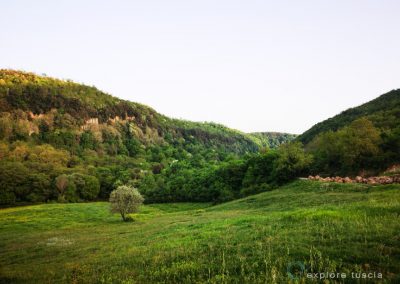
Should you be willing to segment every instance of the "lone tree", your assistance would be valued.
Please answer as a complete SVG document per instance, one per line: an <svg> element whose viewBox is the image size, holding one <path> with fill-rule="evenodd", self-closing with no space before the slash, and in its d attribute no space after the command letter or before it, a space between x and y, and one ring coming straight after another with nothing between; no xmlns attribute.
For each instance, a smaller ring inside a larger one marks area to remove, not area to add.
<svg viewBox="0 0 400 284"><path fill-rule="evenodd" d="M120 213L123 221L128 221L127 214L134 213L138 211L140 205L143 203L144 199L137 189L132 187L127 186L123 185L125 186L120 186L115 190L111 192L109 202L110 200L111 205L110 209L112 213Z"/></svg>

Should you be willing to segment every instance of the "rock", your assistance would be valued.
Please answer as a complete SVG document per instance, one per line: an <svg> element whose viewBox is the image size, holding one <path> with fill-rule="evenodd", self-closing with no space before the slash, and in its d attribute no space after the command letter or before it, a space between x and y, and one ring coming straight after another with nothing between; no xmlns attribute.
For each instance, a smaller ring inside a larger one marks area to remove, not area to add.
<svg viewBox="0 0 400 284"><path fill-rule="evenodd" d="M346 177L343 179L343 183L352 183L352 180L348 177Z"/></svg>
<svg viewBox="0 0 400 284"><path fill-rule="evenodd" d="M357 176L355 179L355 180L357 183L361 183L363 180L364 179L360 176Z"/></svg>

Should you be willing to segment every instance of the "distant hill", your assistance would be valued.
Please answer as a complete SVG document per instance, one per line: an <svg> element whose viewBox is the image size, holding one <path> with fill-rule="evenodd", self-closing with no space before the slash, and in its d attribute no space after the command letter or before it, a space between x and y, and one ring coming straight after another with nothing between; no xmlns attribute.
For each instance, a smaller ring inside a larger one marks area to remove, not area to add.
<svg viewBox="0 0 400 284"><path fill-rule="evenodd" d="M51 131L58 129L90 130L95 125L108 125L127 122L133 130L137 139L142 142L161 144L165 142L171 144L191 144L194 138L198 144L211 148L215 148L228 153L240 154L257 151L259 146L249 137L244 133L213 123L197 123L183 120L171 119L158 113L153 109L144 105L119 99L103 92L94 87L87 86L70 81L66 81L38 75L31 73L9 70L0 70L0 113L19 114L22 120L24 115L31 125L41 119L47 121L52 127ZM49 116L65 117L72 121L67 125L58 125L51 120ZM30 135L39 133L39 127L30 126Z"/></svg>
<svg viewBox="0 0 400 284"><path fill-rule="evenodd" d="M355 120L362 117L366 117L373 122L374 126L382 130L388 130L396 128L400 126L400 89L396 89L382 95L375 99L360 106L349 109L331 118L316 124L310 129L300 135L297 139L305 144L309 143L311 140L319 134L330 130L335 131L343 127L348 125Z"/></svg>
<svg viewBox="0 0 400 284"><path fill-rule="evenodd" d="M276 132L257 132L253 133L248 134L254 138L261 147L273 148L277 148L280 145L291 141L297 137L297 135L293 134L284 133Z"/></svg>

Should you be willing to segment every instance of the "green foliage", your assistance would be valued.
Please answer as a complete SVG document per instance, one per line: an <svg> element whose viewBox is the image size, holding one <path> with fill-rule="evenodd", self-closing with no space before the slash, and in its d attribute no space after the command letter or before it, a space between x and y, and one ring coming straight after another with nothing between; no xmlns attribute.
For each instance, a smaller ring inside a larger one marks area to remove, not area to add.
<svg viewBox="0 0 400 284"><path fill-rule="evenodd" d="M115 174L114 174L112 169L107 167L100 167L96 168L96 175L100 184L100 190L99 197L105 199L103 198L108 198L109 195L114 188L114 183L115 185L116 179Z"/></svg>
<svg viewBox="0 0 400 284"><path fill-rule="evenodd" d="M139 208L143 203L144 199L136 188L131 187L127 186L119 186L117 189L111 192L109 201L110 203L110 209L112 213L119 213L124 221L130 221L128 214L134 213L138 212Z"/></svg>
<svg viewBox="0 0 400 284"><path fill-rule="evenodd" d="M298 140L303 142L308 150L315 155L315 163L313 166L313 172L325 175L335 175L378 174L387 168L400 163L400 90L393 90L373 100L358 107L352 108L345 111L334 117L317 124L313 127L298 137Z"/></svg>
<svg viewBox="0 0 400 284"><path fill-rule="evenodd" d="M297 137L297 135L285 133L273 132L260 132L256 133L251 133L250 135L260 146L261 147L267 149L274 149L285 143L291 142L293 140Z"/></svg>
<svg viewBox="0 0 400 284"><path fill-rule="evenodd" d="M365 105L348 111L315 127L297 139L306 142L307 154L303 150L301 144L290 142L296 135L280 133L260 133L246 134L215 123L198 123L168 118L143 105L120 100L92 87L24 72L9 70L0 70L0 160L2 165L8 165L13 171L6 170L1 176L4 186L1 198L3 203L62 201L71 202L86 200L107 199L112 191L119 186L126 184L137 187L146 198L146 202L170 202L197 201L218 203L269 190L311 171L328 174L353 174L363 171L379 171L400 161L399 91L393 91ZM68 181L64 191L58 190L56 178L65 175ZM313 163L310 153L315 156Z"/></svg>
<svg viewBox="0 0 400 284"><path fill-rule="evenodd" d="M283 144L278 150L278 156L274 163L273 175L275 180L281 184L292 180L297 177L304 175L308 170L312 162L312 157L304 152L303 145L299 142L292 142L294 143Z"/></svg>
<svg viewBox="0 0 400 284"><path fill-rule="evenodd" d="M310 142L319 134L330 131L336 131L347 126L356 119L364 117L371 121L374 125L376 127L382 131L384 131L396 128L400 126L400 89L396 90L393 90L373 100L355 108L351 108L331 118L317 124L307 131L298 137L298 140L306 144Z"/></svg>
<svg viewBox="0 0 400 284"><path fill-rule="evenodd" d="M93 176L83 174L75 173L71 176L73 182L75 185L80 198L84 200L92 200L96 199L99 193L100 189L100 184L97 178Z"/></svg>
<svg viewBox="0 0 400 284"><path fill-rule="evenodd" d="M16 194L14 189L9 188L6 199L21 202L33 201L39 202L57 199L68 202L100 198L107 199L111 191L119 185L128 184L135 186L147 182L143 179L150 174L162 176L153 178L159 188L165 189L159 198L165 202L172 200L186 200L191 191L187 185L182 186L182 177L166 181L163 171L172 172L177 169L169 169L175 160L186 165L184 177L197 169L212 168L229 160L238 159L249 153L257 153L260 148L259 143L251 136L215 123L198 123L168 118L143 105L120 100L91 87L24 72L9 70L0 70L0 158L2 163L15 162L21 163L16 174L24 175L25 170L35 175L32 179L37 184L43 183L45 190L22 190L22 185L18 186L19 190L27 195ZM68 186L62 194L57 191L56 178L64 174L69 178ZM100 185L100 191L95 184L89 189L85 188L82 176L96 177ZM203 193L198 193L198 199L209 200ZM232 198L227 188L225 196L224 200Z"/></svg>
<svg viewBox="0 0 400 284"><path fill-rule="evenodd" d="M314 171L321 172L333 175L348 174L357 174L363 170L373 169L378 170L384 162L384 158L380 147L382 142L379 132L367 118L361 118L354 121L347 127L345 127L335 132L330 131L319 135L309 144L308 148L315 158Z"/></svg>
<svg viewBox="0 0 400 284"><path fill-rule="evenodd" d="M201 168L193 168L190 164L185 161L177 161L173 163L159 174L148 174L140 184L139 189L146 198L147 202L179 202L186 201L209 202L219 203L235 199L252 194L270 190L277 186L294 179L299 176L307 172L312 160L310 155L304 152L301 143L297 142L282 145L278 150L272 150L266 153L260 154L255 154L239 159L231 159L221 164L212 167L208 166Z"/></svg>
<svg viewBox="0 0 400 284"><path fill-rule="evenodd" d="M4 162L0 163L0 204L13 204L16 202L42 202L54 197L52 190L51 181L49 177L45 174L37 171L32 171L22 163L14 161L12 162Z"/></svg>
<svg viewBox="0 0 400 284"><path fill-rule="evenodd" d="M80 145L82 149L88 149L95 150L97 147L97 142L92 132L90 131L84 131L81 135L79 141L80 141Z"/></svg>
<svg viewBox="0 0 400 284"><path fill-rule="evenodd" d="M58 201L63 202L67 201L70 202L77 202L81 200L91 201L97 198L100 191L100 184L98 179L94 176L84 174L76 173L70 174L72 175L63 174L59 176L55 179L55 185L58 192Z"/></svg>
<svg viewBox="0 0 400 284"><path fill-rule="evenodd" d="M381 150L382 150L384 157L384 159L387 165L392 165L400 162L400 125L399 127L389 130L385 131L381 134L382 140Z"/></svg>

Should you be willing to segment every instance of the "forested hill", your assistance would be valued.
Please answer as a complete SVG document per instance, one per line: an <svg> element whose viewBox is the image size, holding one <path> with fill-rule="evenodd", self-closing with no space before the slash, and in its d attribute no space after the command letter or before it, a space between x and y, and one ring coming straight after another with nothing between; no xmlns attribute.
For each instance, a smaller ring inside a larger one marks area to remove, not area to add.
<svg viewBox="0 0 400 284"><path fill-rule="evenodd" d="M26 128L21 130L31 136L40 132L40 123L47 122L51 128L50 132L63 129L70 129L94 131L95 125L114 126L123 122L128 122L132 133L138 140L152 144L161 144L165 142L173 144L190 144L194 141L210 148L216 148L227 153L243 154L247 152L254 152L258 150L258 143L243 133L212 123L196 123L187 121L171 119L160 114L151 108L140 104L122 100L102 92L95 88L75 83L71 81L65 81L24 72L9 70L0 70L0 111L3 117L10 114L12 119L16 118L21 124L25 124ZM115 131L120 132L117 126ZM24 136L24 133L15 134Z"/></svg>
<svg viewBox="0 0 400 284"><path fill-rule="evenodd" d="M400 127L400 89L396 89L382 95L375 99L360 106L349 109L333 117L319 123L298 137L298 140L306 144L312 141L313 138L324 132L337 130L348 125L355 120L364 117L371 121L374 125L376 127L384 131L394 129Z"/></svg>
<svg viewBox="0 0 400 284"><path fill-rule="evenodd" d="M228 161L258 152L265 143L252 136L214 123L199 123L169 118L144 105L119 99L103 92L93 87L25 72L10 70L0 70L0 204L12 204L16 202L40 202L55 200L70 202L108 198L110 192L120 184L129 184L137 187L154 176L158 182L150 187L159 189L164 195L163 200L177 200L181 193L178 184L162 179L166 173L170 175L176 173L178 167L186 169L212 169Z"/></svg>
<svg viewBox="0 0 400 284"><path fill-rule="evenodd" d="M291 141L297 137L298 136L294 134L275 132L253 132L255 133L250 133L250 134L261 147L272 148L276 148L280 146L280 145Z"/></svg>

